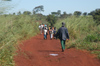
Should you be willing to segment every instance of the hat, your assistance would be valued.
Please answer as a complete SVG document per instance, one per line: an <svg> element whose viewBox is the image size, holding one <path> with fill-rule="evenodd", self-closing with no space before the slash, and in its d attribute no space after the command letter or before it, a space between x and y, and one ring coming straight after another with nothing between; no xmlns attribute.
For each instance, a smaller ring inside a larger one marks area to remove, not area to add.
<svg viewBox="0 0 100 66"><path fill-rule="evenodd" d="M62 22L62 26L65 26L65 24L66 23Z"/></svg>
<svg viewBox="0 0 100 66"><path fill-rule="evenodd" d="M45 26L47 26L46 24Z"/></svg>

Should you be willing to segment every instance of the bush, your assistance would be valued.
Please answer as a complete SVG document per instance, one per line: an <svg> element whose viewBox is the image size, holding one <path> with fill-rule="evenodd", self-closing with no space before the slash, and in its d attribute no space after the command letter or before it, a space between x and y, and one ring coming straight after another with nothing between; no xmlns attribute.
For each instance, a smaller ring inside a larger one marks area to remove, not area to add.
<svg viewBox="0 0 100 66"><path fill-rule="evenodd" d="M90 34L85 37L85 41L90 42L96 42L100 41L100 37L99 39L100 35L95 33L96 34Z"/></svg>

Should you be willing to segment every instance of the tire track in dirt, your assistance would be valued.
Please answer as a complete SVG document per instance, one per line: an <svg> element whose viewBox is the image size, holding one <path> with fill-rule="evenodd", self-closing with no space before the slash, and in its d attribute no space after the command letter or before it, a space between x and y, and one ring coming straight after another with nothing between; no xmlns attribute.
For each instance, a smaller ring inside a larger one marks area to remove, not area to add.
<svg viewBox="0 0 100 66"><path fill-rule="evenodd" d="M100 61L98 59L94 58L94 56L90 54L88 53L90 52L85 52L80 50L72 49L66 49L65 52L61 52L61 46L60 41L55 39L51 40L50 41L49 36L48 34L48 39L46 40L43 39L43 35L38 35L34 37L31 38L31 39L21 42L23 43L19 45L20 47L20 48L17 52L18 54L14 57L15 65L16 66L100 66ZM49 54L58 54L58 56L52 56Z"/></svg>

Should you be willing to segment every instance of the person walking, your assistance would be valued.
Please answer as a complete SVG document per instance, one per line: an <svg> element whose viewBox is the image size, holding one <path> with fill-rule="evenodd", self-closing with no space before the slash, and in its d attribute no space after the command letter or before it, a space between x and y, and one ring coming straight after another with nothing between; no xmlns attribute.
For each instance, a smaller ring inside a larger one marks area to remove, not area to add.
<svg viewBox="0 0 100 66"><path fill-rule="evenodd" d="M48 31L49 29L49 36L50 34L50 30L51 26L50 25Z"/></svg>
<svg viewBox="0 0 100 66"><path fill-rule="evenodd" d="M39 26L40 34L42 34L42 30L43 26L40 24Z"/></svg>
<svg viewBox="0 0 100 66"><path fill-rule="evenodd" d="M55 26L53 32L54 36L54 40L56 37L56 31L57 31Z"/></svg>
<svg viewBox="0 0 100 66"><path fill-rule="evenodd" d="M52 41L53 35L53 33L52 26L49 31L50 33L50 38Z"/></svg>
<svg viewBox="0 0 100 66"><path fill-rule="evenodd" d="M44 39L47 39L47 30L48 29L44 28Z"/></svg>
<svg viewBox="0 0 100 66"><path fill-rule="evenodd" d="M61 43L62 51L63 53L65 49L65 43L66 39L69 40L69 36L67 28L66 29L65 24L66 23L62 22L62 27L59 28L57 34L56 33L56 38L59 37Z"/></svg>
<svg viewBox="0 0 100 66"><path fill-rule="evenodd" d="M46 38L47 40L48 30L47 25L45 23L45 30L47 30L46 34Z"/></svg>

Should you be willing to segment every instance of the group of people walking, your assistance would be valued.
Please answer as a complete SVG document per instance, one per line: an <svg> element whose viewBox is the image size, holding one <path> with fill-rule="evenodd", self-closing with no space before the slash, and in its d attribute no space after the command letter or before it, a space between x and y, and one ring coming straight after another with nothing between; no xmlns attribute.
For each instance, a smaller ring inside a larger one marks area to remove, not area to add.
<svg viewBox="0 0 100 66"><path fill-rule="evenodd" d="M51 27L50 25L48 29L47 27L48 26L43 24L39 25L40 33L41 35L43 32L44 36L44 39L47 39L48 32L50 36L50 40L51 39L55 38L53 39L57 38L55 39L59 38L61 43L62 51L63 53L65 49L65 45L66 39L69 40L69 34L67 28L66 29L65 24L66 23L62 22L62 27L59 28L57 32L57 30L56 27Z"/></svg>
<svg viewBox="0 0 100 66"><path fill-rule="evenodd" d="M39 33L44 35L44 39L47 39L47 35L51 35L50 36L51 41L52 39L57 37L55 37L56 31L56 27L50 27L52 26L47 27L47 25L41 24L39 26L40 31L41 32Z"/></svg>

